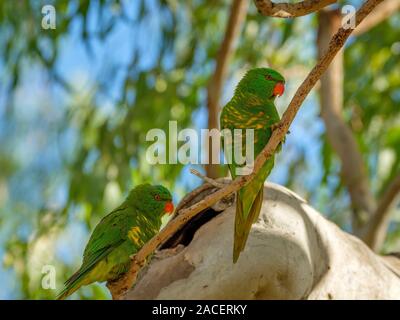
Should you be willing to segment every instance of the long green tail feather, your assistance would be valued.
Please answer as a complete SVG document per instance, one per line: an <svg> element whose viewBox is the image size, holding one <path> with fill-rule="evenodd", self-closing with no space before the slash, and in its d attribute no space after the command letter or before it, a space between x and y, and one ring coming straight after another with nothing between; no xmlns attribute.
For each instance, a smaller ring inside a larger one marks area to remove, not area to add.
<svg viewBox="0 0 400 320"><path fill-rule="evenodd" d="M65 283L65 286L63 290L57 295L56 299L59 300L63 300L74 293L77 290L83 285L84 276L86 275L87 271L82 273L81 270L79 270L71 276Z"/></svg>
<svg viewBox="0 0 400 320"><path fill-rule="evenodd" d="M94 281L87 282L87 277L91 271L95 268L96 264L108 255L111 251L116 248L112 246L105 248L101 251L92 260L88 262L84 262L80 269L71 276L65 283L65 287L59 294L56 299L60 300L64 299L73 293L77 290L82 286ZM117 246L123 241L122 239L114 245Z"/></svg>
<svg viewBox="0 0 400 320"><path fill-rule="evenodd" d="M239 257L240 253L244 250L251 228L252 224L257 221L261 209L263 198L263 188L261 188L258 193L246 218L244 214L243 209L243 202L241 198L240 193L237 194L236 207L235 227L234 236L233 259L233 263L236 263Z"/></svg>

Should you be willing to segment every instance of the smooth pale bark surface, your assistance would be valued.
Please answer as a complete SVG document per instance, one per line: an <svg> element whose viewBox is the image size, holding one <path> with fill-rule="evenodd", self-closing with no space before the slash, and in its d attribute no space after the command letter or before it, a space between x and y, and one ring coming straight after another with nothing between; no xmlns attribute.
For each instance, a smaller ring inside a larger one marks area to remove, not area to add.
<svg viewBox="0 0 400 320"><path fill-rule="evenodd" d="M262 211L258 222L253 225L246 248L235 265L232 261L233 226L235 208L231 206L198 229L188 246L179 245L175 248L159 251L141 274L136 284L126 295L125 299L400 299L400 259L392 257L383 257L374 253L358 239L344 232L311 207L301 198L286 188L273 184L266 184Z"/></svg>

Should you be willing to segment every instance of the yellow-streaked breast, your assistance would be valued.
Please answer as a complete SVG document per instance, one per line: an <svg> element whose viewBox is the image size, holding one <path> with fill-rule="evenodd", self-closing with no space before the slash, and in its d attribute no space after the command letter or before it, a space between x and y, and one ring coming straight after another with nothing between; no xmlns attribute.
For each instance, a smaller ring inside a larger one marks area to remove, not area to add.
<svg viewBox="0 0 400 320"><path fill-rule="evenodd" d="M136 226L132 228L131 229L128 233L128 237L132 242L138 246L140 246L142 242L141 238L140 237L141 232L139 227L137 226Z"/></svg>

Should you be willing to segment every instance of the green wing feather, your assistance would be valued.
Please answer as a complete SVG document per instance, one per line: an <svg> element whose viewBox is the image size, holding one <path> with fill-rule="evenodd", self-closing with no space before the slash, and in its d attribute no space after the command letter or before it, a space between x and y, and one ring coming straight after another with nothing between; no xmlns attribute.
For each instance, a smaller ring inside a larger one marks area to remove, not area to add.
<svg viewBox="0 0 400 320"><path fill-rule="evenodd" d="M87 264L92 264L93 261L98 259L99 254L110 247L114 247L118 242L127 238L128 226L130 223L126 219L130 218L126 213L127 207L120 207L115 210L103 218L96 227L93 232L89 240L84 252L83 257L83 261L82 268Z"/></svg>
<svg viewBox="0 0 400 320"><path fill-rule="evenodd" d="M100 261L104 259L114 250L126 241L129 228L134 222L132 216L126 214L127 207L119 207L101 220L94 230L87 244L84 252L83 263L79 270L70 277L65 283L65 287L61 293L57 297L57 299L63 299L73 293L83 285L98 280L96 279L90 279L90 273ZM126 221L126 219L130 220L132 221Z"/></svg>

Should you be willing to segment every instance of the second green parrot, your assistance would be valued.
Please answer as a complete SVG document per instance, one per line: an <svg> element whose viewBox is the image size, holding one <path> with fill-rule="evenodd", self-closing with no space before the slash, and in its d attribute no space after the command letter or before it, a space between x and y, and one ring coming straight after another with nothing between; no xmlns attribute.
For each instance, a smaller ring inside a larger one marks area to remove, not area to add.
<svg viewBox="0 0 400 320"><path fill-rule="evenodd" d="M58 295L57 299L63 299L70 295L82 286L95 282L100 282L117 279L123 274L128 271L131 261L130 256L137 252L144 244L157 234L161 226L161 217L166 213L172 213L174 208L172 202L172 198L171 194L165 187L158 185L142 184L132 189L125 201L119 206L101 220L94 230L88 242L84 251L82 264L78 271L71 276L66 282L63 291Z"/></svg>
<svg viewBox="0 0 400 320"><path fill-rule="evenodd" d="M283 95L285 80L281 74L272 69L266 68L257 68L248 71L239 83L235 90L234 96L225 106L222 111L220 118L220 124L221 130L228 129L233 134L235 129L242 129L241 133L242 137L242 149L245 153L246 145L246 136L245 129L254 129L254 156L256 157L262 150L268 142L272 134L273 127L281 120L274 103L275 97ZM272 156L265 163L254 179L248 184L237 192L235 223L234 234L233 261L235 263L238 259L240 254L244 249L252 224L257 221L260 212L263 199L263 185L265 180L270 173L274 165L274 156ZM232 155L232 163L228 164L233 180L238 174L237 169L243 168L246 164L239 164ZM225 153L231 153L237 146L228 145L224 149Z"/></svg>

